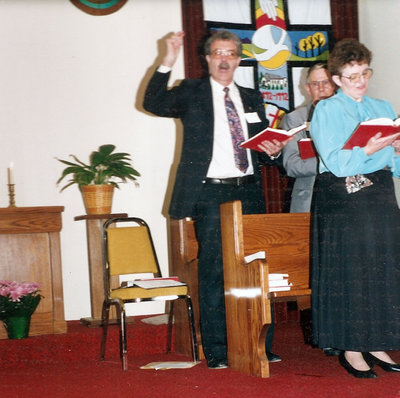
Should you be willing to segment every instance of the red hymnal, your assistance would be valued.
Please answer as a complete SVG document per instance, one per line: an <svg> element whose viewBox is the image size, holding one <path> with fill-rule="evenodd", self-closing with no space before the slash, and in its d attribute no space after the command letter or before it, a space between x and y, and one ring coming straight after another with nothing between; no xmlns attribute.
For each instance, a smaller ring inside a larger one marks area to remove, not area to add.
<svg viewBox="0 0 400 398"><path fill-rule="evenodd" d="M314 145L311 138L303 138L298 141L299 151L301 159L305 160L311 158L316 157L316 153Z"/></svg>
<svg viewBox="0 0 400 398"><path fill-rule="evenodd" d="M277 129L269 128L269 127L265 129L256 135L240 144L241 147L261 151L258 147L260 143L266 140L270 141L277 140L281 142L284 141L295 134L301 131L306 129L306 124L297 127L289 130Z"/></svg>
<svg viewBox="0 0 400 398"><path fill-rule="evenodd" d="M364 147L367 143L370 138L374 136L378 133L382 133L382 137L388 136L396 133L400 132L400 117L394 121L388 118L377 118L360 123L356 128L352 134L343 147L343 149L351 149L356 146L360 147Z"/></svg>

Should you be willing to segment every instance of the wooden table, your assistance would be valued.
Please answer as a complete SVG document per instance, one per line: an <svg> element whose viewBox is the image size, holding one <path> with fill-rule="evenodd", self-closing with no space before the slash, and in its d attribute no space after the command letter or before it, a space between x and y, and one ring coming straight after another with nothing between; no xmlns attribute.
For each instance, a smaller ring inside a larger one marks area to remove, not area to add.
<svg viewBox="0 0 400 398"><path fill-rule="evenodd" d="M100 326L102 306L104 298L103 262L102 253L102 226L108 219L120 217L127 217L127 213L116 213L112 214L88 215L75 216L74 221L86 220L86 225L89 269L90 285L91 317L81 318L81 323L91 327L95 327ZM115 317L112 311L110 317L111 323ZM118 281L115 282L118 286Z"/></svg>
<svg viewBox="0 0 400 398"><path fill-rule="evenodd" d="M37 282L41 284L40 291L43 298L32 317L29 335L53 334L58 333L66 333L67 327L64 317L64 309L60 241L60 233L62 226L61 214L65 208L58 206L51 207L16 207L0 208L0 279L7 280ZM0 340L8 337L2 322L0 322Z"/></svg>

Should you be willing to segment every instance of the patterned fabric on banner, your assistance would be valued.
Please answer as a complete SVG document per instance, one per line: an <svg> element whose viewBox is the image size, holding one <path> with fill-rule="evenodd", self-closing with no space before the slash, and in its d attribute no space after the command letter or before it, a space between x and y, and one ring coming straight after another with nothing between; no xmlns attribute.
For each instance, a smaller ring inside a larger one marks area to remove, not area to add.
<svg viewBox="0 0 400 398"><path fill-rule="evenodd" d="M316 62L322 62L327 60L330 46L332 30L330 0L203 0L204 18L209 31L224 29L232 31L241 38L243 45L242 61L235 73L235 82L242 86L254 88L258 88L262 94L266 107L266 113L271 125L276 127L285 113L304 103L306 99L303 94L302 89L307 68Z"/></svg>

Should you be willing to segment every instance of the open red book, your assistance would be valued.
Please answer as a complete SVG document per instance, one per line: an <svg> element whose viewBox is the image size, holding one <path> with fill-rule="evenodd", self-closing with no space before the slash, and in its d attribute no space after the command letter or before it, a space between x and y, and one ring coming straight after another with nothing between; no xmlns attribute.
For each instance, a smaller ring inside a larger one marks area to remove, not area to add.
<svg viewBox="0 0 400 398"><path fill-rule="evenodd" d="M281 142L284 141L295 134L306 129L306 123L302 124L302 125L289 130L278 129L274 129L269 127L265 129L256 135L240 144L241 147L255 150L260 151L258 146L261 142L266 140L271 141L275 139Z"/></svg>
<svg viewBox="0 0 400 398"><path fill-rule="evenodd" d="M303 138L298 141L299 151L301 159L305 160L306 159L316 157L316 153L314 145L311 138Z"/></svg>
<svg viewBox="0 0 400 398"><path fill-rule="evenodd" d="M360 123L356 128L351 136L347 141L343 147L343 149L351 149L356 146L363 147L367 144L368 140L379 132L381 132L383 137L391 135L400 132L400 117L394 121L388 118L377 118Z"/></svg>

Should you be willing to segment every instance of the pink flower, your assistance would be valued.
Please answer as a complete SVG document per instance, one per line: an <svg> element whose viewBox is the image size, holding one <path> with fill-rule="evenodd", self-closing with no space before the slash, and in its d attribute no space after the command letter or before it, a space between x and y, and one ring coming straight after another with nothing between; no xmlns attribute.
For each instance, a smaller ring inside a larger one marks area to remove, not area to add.
<svg viewBox="0 0 400 398"><path fill-rule="evenodd" d="M20 282L4 280L0 280L0 296L12 298L10 299L14 302L17 302L21 300L21 298L28 295L32 295L38 292L40 284L36 282Z"/></svg>

